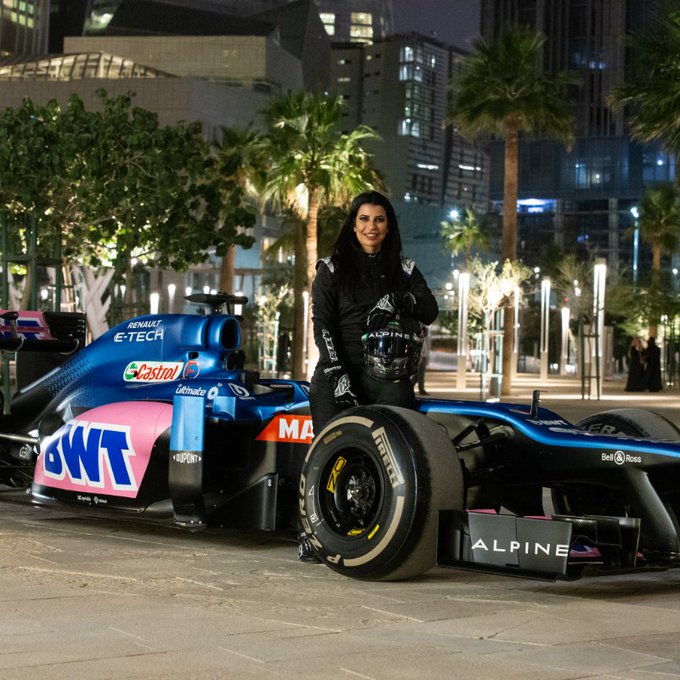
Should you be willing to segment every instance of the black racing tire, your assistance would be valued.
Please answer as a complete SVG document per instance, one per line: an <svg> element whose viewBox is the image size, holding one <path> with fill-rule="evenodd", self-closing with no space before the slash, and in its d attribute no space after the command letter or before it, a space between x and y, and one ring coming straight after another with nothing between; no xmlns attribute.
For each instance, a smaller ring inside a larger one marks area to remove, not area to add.
<svg viewBox="0 0 680 680"><path fill-rule="evenodd" d="M601 412L588 416L577 423L577 427L592 434L617 436L640 437L647 439L659 439L673 441L680 441L680 428L663 416L655 412L636 408L621 408ZM581 486L577 489L554 489L552 493L553 506L558 513L573 515L591 514L602 515L623 515L626 511L619 493L613 489Z"/></svg>
<svg viewBox="0 0 680 680"><path fill-rule="evenodd" d="M593 434L599 434L616 435L680 441L680 428L663 416L654 412L636 408L620 408L601 412L587 417L577 423L577 427Z"/></svg>
<svg viewBox="0 0 680 680"><path fill-rule="evenodd" d="M391 406L367 406L350 409L336 418L314 439L302 469L299 499L302 525L321 560L336 572L358 579L388 581L412 578L430 569L436 561L438 510L462 509L464 505L464 485L461 464L444 428L414 410Z"/></svg>

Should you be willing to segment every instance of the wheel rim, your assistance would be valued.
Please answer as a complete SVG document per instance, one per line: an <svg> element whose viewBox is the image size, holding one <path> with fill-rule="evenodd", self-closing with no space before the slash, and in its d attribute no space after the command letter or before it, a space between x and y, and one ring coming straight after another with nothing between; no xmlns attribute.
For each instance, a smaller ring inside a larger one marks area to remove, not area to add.
<svg viewBox="0 0 680 680"><path fill-rule="evenodd" d="M337 534L347 537L359 536L374 526L382 505L383 491L383 483L379 467L371 454L361 449L343 449L332 456L324 471L322 479L326 480L324 488L320 489L320 510L329 527Z"/></svg>

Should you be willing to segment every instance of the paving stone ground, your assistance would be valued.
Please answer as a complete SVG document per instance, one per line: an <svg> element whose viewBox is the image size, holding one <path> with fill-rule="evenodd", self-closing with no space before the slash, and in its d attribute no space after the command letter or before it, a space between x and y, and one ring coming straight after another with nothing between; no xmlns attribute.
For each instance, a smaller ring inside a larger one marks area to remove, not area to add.
<svg viewBox="0 0 680 680"><path fill-rule="evenodd" d="M0 496L0 679L237 678L332 678L394 680L418 678L513 679L559 680L589 678L663 680L680 676L680 570L551 583L438 568L410 582L377 583L349 580L320 565L302 564L296 558L296 545L288 535L209 531L192 533L135 522L87 518L17 502L15 495ZM553 377L544 386L543 404L574 421L594 411L631 405L649 407L680 423L680 391L626 395L619 380L604 384L602 400L581 400L578 381ZM455 374L431 373L426 381L431 396L476 399L479 391L472 377L464 391L454 390ZM530 376L519 376L511 401L529 400L536 381Z"/></svg>

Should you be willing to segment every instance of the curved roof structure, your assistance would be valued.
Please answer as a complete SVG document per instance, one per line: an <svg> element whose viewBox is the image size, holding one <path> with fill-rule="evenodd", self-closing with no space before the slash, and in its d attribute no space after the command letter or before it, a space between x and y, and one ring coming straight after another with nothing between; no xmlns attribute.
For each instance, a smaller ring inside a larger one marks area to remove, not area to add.
<svg viewBox="0 0 680 680"><path fill-rule="evenodd" d="M68 81L84 79L160 78L175 77L170 74L138 63L130 59L102 52L87 52L59 55L50 55L34 60L17 62L13 59L0 60L0 81L27 80Z"/></svg>

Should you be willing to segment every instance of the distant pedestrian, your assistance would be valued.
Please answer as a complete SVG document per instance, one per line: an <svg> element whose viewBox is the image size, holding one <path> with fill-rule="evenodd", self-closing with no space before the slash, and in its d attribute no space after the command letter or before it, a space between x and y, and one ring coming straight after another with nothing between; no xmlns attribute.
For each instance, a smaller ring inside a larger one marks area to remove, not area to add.
<svg viewBox="0 0 680 680"><path fill-rule="evenodd" d="M230 370L243 370L245 366L246 357L244 349L240 348L230 354L227 361L227 368Z"/></svg>
<svg viewBox="0 0 680 680"><path fill-rule="evenodd" d="M285 331L278 336L276 365L277 375L286 371L288 361L288 357L291 341L289 333Z"/></svg>
<svg viewBox="0 0 680 680"><path fill-rule="evenodd" d="M627 354L629 366L628 369L628 377L625 390L629 392L643 391L646 387L645 364L645 349L641 339L637 336L633 336Z"/></svg>
<svg viewBox="0 0 680 680"><path fill-rule="evenodd" d="M652 336L648 339L647 347L645 351L645 379L646 389L652 392L657 392L662 390L660 350Z"/></svg>

